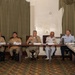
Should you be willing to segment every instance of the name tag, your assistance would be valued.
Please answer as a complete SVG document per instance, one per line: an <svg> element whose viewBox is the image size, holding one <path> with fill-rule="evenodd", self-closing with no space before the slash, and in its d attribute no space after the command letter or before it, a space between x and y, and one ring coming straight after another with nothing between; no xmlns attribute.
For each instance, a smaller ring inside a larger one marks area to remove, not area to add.
<svg viewBox="0 0 75 75"><path fill-rule="evenodd" d="M21 45L21 43L19 42L14 42L13 45Z"/></svg>
<svg viewBox="0 0 75 75"><path fill-rule="evenodd" d="M5 45L7 43L3 42L0 42L0 45Z"/></svg>
<svg viewBox="0 0 75 75"><path fill-rule="evenodd" d="M41 43L33 43L33 45L41 45Z"/></svg>

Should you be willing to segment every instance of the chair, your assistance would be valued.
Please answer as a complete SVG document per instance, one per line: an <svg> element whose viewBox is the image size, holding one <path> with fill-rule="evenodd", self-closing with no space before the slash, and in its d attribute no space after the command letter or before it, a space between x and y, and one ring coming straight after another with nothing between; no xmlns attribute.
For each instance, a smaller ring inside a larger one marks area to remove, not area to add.
<svg viewBox="0 0 75 75"><path fill-rule="evenodd" d="M32 60L36 59L35 58L34 55L35 51L33 50L29 52L32 54ZM30 36L26 36L26 41L27 41Z"/></svg>
<svg viewBox="0 0 75 75"><path fill-rule="evenodd" d="M46 38L50 35L43 35L43 43L46 43ZM55 50L52 56L52 57L55 56L55 53L57 49L56 48L55 46ZM44 52L45 50L45 45L43 48Z"/></svg>

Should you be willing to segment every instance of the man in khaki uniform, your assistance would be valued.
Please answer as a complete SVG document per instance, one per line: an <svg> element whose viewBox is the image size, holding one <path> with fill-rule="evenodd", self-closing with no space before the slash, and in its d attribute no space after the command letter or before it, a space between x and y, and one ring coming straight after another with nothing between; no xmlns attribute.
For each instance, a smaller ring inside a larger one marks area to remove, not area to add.
<svg viewBox="0 0 75 75"><path fill-rule="evenodd" d="M33 35L28 38L27 43L27 44L40 43L41 43L40 37L38 36L37 35L37 31L35 29L33 32ZM38 55L39 53L39 48L37 47L29 47L26 49L27 55L28 57L25 58L30 58L30 51L34 50L35 52L35 59Z"/></svg>
<svg viewBox="0 0 75 75"><path fill-rule="evenodd" d="M16 42L21 43L21 39L19 38L18 37L16 32L13 32L13 37L9 40L9 44L13 45L15 41ZM16 45L15 46L11 46L9 50L10 52L10 54L13 60L13 50L16 50L16 56L17 56L20 50L20 47Z"/></svg>
<svg viewBox="0 0 75 75"><path fill-rule="evenodd" d="M6 49L2 46L0 46L0 61L5 59L4 49ZM4 42L5 44L5 40L2 36L1 31L0 33L0 42L3 43Z"/></svg>

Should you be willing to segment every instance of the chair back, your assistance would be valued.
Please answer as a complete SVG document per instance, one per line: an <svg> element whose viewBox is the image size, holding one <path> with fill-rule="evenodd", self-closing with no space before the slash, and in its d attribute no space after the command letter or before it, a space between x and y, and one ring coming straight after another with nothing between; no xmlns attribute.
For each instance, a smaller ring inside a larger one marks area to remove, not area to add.
<svg viewBox="0 0 75 75"><path fill-rule="evenodd" d="M26 41L29 39L30 35L27 35L26 37Z"/></svg>
<svg viewBox="0 0 75 75"><path fill-rule="evenodd" d="M43 43L46 43L46 38L50 35L43 35Z"/></svg>
<svg viewBox="0 0 75 75"><path fill-rule="evenodd" d="M43 43L46 43L46 38L50 35L43 35ZM45 50L45 45L43 48L44 52Z"/></svg>
<svg viewBox="0 0 75 75"><path fill-rule="evenodd" d="M66 34L60 34L60 38L65 35Z"/></svg>

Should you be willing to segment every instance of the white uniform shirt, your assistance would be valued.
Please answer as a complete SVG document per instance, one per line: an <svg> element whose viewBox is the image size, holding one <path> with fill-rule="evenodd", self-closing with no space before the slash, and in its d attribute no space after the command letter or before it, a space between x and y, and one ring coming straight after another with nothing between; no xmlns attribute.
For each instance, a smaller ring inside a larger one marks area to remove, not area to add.
<svg viewBox="0 0 75 75"><path fill-rule="evenodd" d="M52 37L47 37L46 39L46 43L55 43L56 41L55 37L51 38Z"/></svg>

